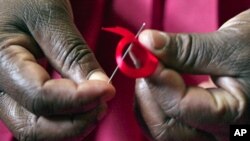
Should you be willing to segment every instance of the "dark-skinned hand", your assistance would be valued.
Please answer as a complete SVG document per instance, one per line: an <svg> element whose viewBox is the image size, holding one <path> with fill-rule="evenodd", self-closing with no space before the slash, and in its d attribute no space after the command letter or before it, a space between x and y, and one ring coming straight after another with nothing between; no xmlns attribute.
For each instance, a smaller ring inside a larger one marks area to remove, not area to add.
<svg viewBox="0 0 250 141"><path fill-rule="evenodd" d="M231 19L219 28L219 30L211 33L203 34L179 34L166 33L154 30L146 30L140 34L139 39L141 43L145 45L161 62L153 75L147 78L137 79L136 88L136 99L138 115L140 121L143 128L154 140L161 141L216 141L214 140L228 141L230 136L229 133L229 124L250 124L249 112L250 84L250 73L249 69L250 65L250 9L238 15ZM183 79L180 73L187 73L195 75L202 74L211 76L211 81L201 85L195 86L190 86L185 84Z"/></svg>
<svg viewBox="0 0 250 141"><path fill-rule="evenodd" d="M73 16L70 5L69 0L0 0L0 83L0 118L12 132L19 141L54 140L70 139L77 136L84 137L92 130L105 113L107 109L106 103L114 96L115 90L113 86L107 83L108 78L104 73L88 46L76 28L73 22ZM63 79L52 79L48 73L36 60L46 58L55 69L62 75Z"/></svg>

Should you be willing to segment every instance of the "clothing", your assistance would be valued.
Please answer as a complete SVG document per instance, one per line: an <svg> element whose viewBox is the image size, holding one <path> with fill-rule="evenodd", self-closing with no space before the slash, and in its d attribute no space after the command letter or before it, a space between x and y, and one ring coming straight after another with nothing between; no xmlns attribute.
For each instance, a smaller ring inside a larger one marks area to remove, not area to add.
<svg viewBox="0 0 250 141"><path fill-rule="evenodd" d="M146 28L150 28L162 30L168 32L196 32L201 33L214 31L224 22L231 17L244 10L250 6L250 2L247 0L236 1L230 0L211 0L207 1L197 0L73 0L71 1L75 18L75 23L83 36L95 53L98 60L106 72L110 76L116 65L114 56L116 44L119 39L120 38L115 35L101 31L101 27L114 26L119 25L127 28L134 32L138 30L143 22L147 23ZM84 140L89 141L147 141L138 125L133 112L134 90L134 80L129 78L118 72L113 79L113 83L117 90L117 95L109 104L109 110L108 114L95 131ZM196 84L208 78L207 76L195 76L185 75L184 77L187 84ZM0 141L11 141L12 136L0 121Z"/></svg>

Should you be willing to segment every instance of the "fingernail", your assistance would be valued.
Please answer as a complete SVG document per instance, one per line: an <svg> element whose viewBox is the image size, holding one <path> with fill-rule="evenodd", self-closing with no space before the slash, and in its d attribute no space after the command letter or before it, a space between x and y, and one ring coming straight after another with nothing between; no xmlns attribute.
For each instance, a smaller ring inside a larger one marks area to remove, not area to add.
<svg viewBox="0 0 250 141"><path fill-rule="evenodd" d="M149 49L153 47L154 47L154 42L152 36L152 32L148 30L146 30L142 32L139 36L139 40L145 47Z"/></svg>
<svg viewBox="0 0 250 141"><path fill-rule="evenodd" d="M170 40L170 37L166 35L166 33L154 30L146 30L142 32L139 37L139 41L147 48L150 50L157 49L161 49L166 46L167 42L168 44Z"/></svg>
<svg viewBox="0 0 250 141"><path fill-rule="evenodd" d="M106 74L100 71L96 71L90 75L88 79L91 80L98 80L108 82L109 79Z"/></svg>

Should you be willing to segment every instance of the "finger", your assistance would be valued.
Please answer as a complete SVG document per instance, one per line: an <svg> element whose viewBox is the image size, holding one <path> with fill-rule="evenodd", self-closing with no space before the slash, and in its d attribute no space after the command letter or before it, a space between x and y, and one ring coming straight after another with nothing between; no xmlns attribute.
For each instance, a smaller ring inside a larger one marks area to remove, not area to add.
<svg viewBox="0 0 250 141"><path fill-rule="evenodd" d="M136 114L140 116L137 116L142 118L138 120L143 124L141 124L148 134L148 131L152 137L156 140L162 141L163 140L188 140L197 141L201 140L206 141L212 141L216 139L210 134L205 132L186 125L179 121L179 120L167 115L155 99L153 95L155 92L154 86L147 82L149 80L143 79L137 79L136 82L136 91L137 109L139 109ZM160 88L159 91L161 91Z"/></svg>
<svg viewBox="0 0 250 141"><path fill-rule="evenodd" d="M170 67L177 70L181 72L189 73L204 74L219 75L223 75L234 76L239 75L239 71L243 73L245 68L241 63L243 62L247 62L248 50L242 51L242 47L250 42L245 42L245 38L240 34L241 31L235 33L235 27L228 27L225 29L211 33L201 34L180 34L166 33L154 30L146 30L140 34L139 39L142 44L147 48L153 52L165 66ZM240 53L243 56L238 57ZM246 66L248 64L243 64Z"/></svg>
<svg viewBox="0 0 250 141"><path fill-rule="evenodd" d="M0 75L2 79L0 80L1 88L17 101L30 111L36 114L49 114L53 113L57 114L66 111L75 111L77 112L89 109L88 103L93 103L92 108L97 105L100 99L108 99L113 96L114 88L105 82L88 82L85 84L80 83L86 80L102 80L106 81L107 77L100 71L98 63L93 59L93 55L89 55L89 51L72 21L73 21L68 1L57 1L42 3L38 2L34 3L22 3L25 1L21 1L16 4L20 6L19 10L24 11L24 15L19 13L7 12L9 16L4 16L7 22L1 22L1 26L6 27L0 31L1 35L0 37L2 42L0 47L1 71ZM44 69L35 62L39 46L43 50L44 54L49 58L53 66L66 77L73 79L74 82L68 79L52 80ZM78 81L78 85L74 83ZM69 62L72 63L69 67ZM32 101L30 103L26 101ZM33 55L30 54L31 51Z"/></svg>
<svg viewBox="0 0 250 141"><path fill-rule="evenodd" d="M68 0L58 0L54 1L46 2L46 4L40 2L34 3L29 3L25 4L22 8L28 14L20 18L26 22L27 29L32 36L39 45L43 51L45 55L49 60L53 67L65 77L70 78L74 80L79 83L89 79L96 79L101 80L108 81L108 77L104 73L100 66L96 60L93 53L89 48L87 44L76 27L73 20L72 13Z"/></svg>
<svg viewBox="0 0 250 141"><path fill-rule="evenodd" d="M18 140L61 140L67 138L79 137L83 138L91 132L96 125L97 122L105 115L107 107L104 103L92 110L88 112L82 114L70 115L72 116L45 117L41 116L39 117L31 113L25 109L10 97L6 94L0 95L0 108L1 106L0 114L0 118L2 119Z"/></svg>
<svg viewBox="0 0 250 141"><path fill-rule="evenodd" d="M103 101L106 101L113 97L115 92L113 86L102 81L92 80L77 84L73 81L69 79L51 79L47 72L39 65L37 63L33 55L23 47L14 45L4 49L0 53L1 58L0 67L1 69L0 74L1 80L0 78L1 89L6 92L15 100L26 108L33 113L40 115L40 114L44 115L55 114L59 114L71 112L77 112L86 111L94 107Z"/></svg>
<svg viewBox="0 0 250 141"><path fill-rule="evenodd" d="M37 137L38 140L47 140L49 136L49 140L54 140L60 138L73 140L71 139L75 137L78 138L84 138L95 128L98 121L102 119L105 114L107 109L106 105L101 105L88 112L81 114L69 116L61 117L51 117L53 118L47 117L40 117L37 121L36 126L40 128L35 128L35 133ZM60 129L57 127L61 127ZM50 134L53 133L53 135Z"/></svg>
<svg viewBox="0 0 250 141"><path fill-rule="evenodd" d="M221 77L216 79L215 83L219 88L214 88L206 89L198 87L189 87L185 86L184 82L180 75L174 71L169 69L158 69L156 73L152 77L148 78L148 85L151 86L151 94L160 106L166 115L174 118L184 122L192 127L195 127L207 131L215 132L214 128L209 128L207 127L221 126L227 123L231 123L235 122L241 118L244 114L247 108L246 95L244 90L241 85L240 81L233 78L227 77Z"/></svg>
<svg viewBox="0 0 250 141"><path fill-rule="evenodd" d="M165 120L170 119L169 117L165 116L165 114L161 109L157 102L158 101L155 101L153 97L150 93L150 89L145 79L137 79L136 82L136 87L135 91L136 95L136 104L138 111L136 111L137 116L142 118L143 119L139 119L142 124L145 124L142 122L145 122L147 127L150 129L152 135L159 135L161 131L157 131L156 125L162 125ZM144 121L141 121L142 120Z"/></svg>

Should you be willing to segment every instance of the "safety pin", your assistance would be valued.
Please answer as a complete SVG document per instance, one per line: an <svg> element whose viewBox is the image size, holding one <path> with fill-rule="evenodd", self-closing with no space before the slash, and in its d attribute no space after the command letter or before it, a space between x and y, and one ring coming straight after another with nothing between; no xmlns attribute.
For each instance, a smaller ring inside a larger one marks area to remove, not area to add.
<svg viewBox="0 0 250 141"><path fill-rule="evenodd" d="M115 69L110 77L108 81L109 84L117 72L119 68L120 64L121 63L117 64L117 65ZM124 60L127 55L130 51L133 46L133 43L131 43L128 47L123 56L122 55L122 60ZM145 21L140 28L135 36L135 39L138 38L139 35L144 28L146 24Z"/></svg>

